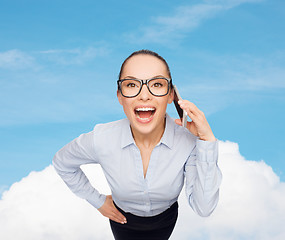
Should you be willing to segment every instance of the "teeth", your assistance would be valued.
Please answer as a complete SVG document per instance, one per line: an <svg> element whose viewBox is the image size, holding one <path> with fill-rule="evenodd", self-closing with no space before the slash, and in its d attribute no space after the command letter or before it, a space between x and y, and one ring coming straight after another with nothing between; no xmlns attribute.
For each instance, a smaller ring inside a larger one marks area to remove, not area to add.
<svg viewBox="0 0 285 240"><path fill-rule="evenodd" d="M156 109L154 108L147 107L145 108L137 108L136 111L153 111Z"/></svg>
<svg viewBox="0 0 285 240"><path fill-rule="evenodd" d="M142 120L146 120L150 118L142 118L138 116L137 117Z"/></svg>

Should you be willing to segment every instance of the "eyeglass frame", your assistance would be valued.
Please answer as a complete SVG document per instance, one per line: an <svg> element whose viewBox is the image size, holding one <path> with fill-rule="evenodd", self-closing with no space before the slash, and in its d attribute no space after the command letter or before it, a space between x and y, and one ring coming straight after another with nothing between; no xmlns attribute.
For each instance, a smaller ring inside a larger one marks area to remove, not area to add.
<svg viewBox="0 0 285 240"><path fill-rule="evenodd" d="M148 90L153 96L160 97L166 96L169 92L173 85L172 84L172 80L171 78L159 77L152 77L154 78L146 79L147 80L133 78L129 78L121 79L117 80L118 89L122 95L123 96L127 98L131 98L135 97L139 95L143 87L143 85L146 85ZM161 95L157 95L151 92L151 91L148 84L150 80L154 80L156 79L164 79L168 81L168 89L166 94ZM127 96L122 93L121 84L121 83L126 80L135 80L140 82L141 83L140 88L137 94L133 96Z"/></svg>

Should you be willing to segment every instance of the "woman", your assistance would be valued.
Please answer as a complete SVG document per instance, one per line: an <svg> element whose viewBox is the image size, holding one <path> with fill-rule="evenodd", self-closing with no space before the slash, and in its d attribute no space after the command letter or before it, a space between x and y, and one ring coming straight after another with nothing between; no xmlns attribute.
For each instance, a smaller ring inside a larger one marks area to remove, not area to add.
<svg viewBox="0 0 285 240"><path fill-rule="evenodd" d="M112 231L115 239L149 239L169 239L175 225L178 214L178 207L177 200L186 178L186 192L189 204L195 212L202 216L209 216L216 206L218 201L219 188L221 180L221 173L217 165L218 151L218 143L203 113L192 103L186 100L179 101L180 106L193 121L187 123L187 129L181 126L181 120L173 120L166 113L167 104L173 103L173 93L171 75L168 65L164 59L156 53L148 50L141 50L131 54L123 63L119 75L117 97L125 112L127 119L109 123L96 125L93 131L79 136L56 153L53 162L55 169L72 191L92 204L103 215L109 218ZM106 196L98 192L90 183L80 168L81 164L97 163L101 165L113 195Z"/></svg>

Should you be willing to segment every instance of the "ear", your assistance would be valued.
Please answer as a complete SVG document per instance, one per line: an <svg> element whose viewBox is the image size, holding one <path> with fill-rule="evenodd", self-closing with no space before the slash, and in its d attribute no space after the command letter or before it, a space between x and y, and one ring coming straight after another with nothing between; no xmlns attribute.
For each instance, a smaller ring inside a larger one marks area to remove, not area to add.
<svg viewBox="0 0 285 240"><path fill-rule="evenodd" d="M117 90L117 97L120 104L122 105L122 96L119 90Z"/></svg>
<svg viewBox="0 0 285 240"><path fill-rule="evenodd" d="M172 89L174 88L170 89L170 93L168 97L168 104L171 104L173 102L174 96L174 89Z"/></svg>

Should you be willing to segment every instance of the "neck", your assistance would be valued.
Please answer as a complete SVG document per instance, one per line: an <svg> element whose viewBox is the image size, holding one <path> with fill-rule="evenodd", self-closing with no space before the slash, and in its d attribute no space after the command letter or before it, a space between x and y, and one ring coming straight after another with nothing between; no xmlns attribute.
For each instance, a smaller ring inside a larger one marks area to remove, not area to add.
<svg viewBox="0 0 285 240"><path fill-rule="evenodd" d="M148 134L143 134L133 129L132 128L132 133L137 146L139 147L141 146L145 148L153 148L158 144L162 137L165 129L166 120L164 117L164 122L158 127L155 130Z"/></svg>

